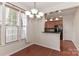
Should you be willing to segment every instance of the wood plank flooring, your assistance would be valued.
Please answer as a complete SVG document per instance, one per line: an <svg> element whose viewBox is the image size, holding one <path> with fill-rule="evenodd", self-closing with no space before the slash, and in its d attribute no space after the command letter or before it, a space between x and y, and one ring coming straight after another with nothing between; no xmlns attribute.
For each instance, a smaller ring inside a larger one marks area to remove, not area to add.
<svg viewBox="0 0 79 59"><path fill-rule="evenodd" d="M78 52L72 41L64 40L63 42L61 39L61 44L60 48L61 46L61 51L59 51L51 49L41 46L34 44L22 50L11 55L12 56L77 56L78 54Z"/></svg>
<svg viewBox="0 0 79 59"><path fill-rule="evenodd" d="M64 40L61 40L61 51L60 52L62 56L78 56L78 52L75 46L72 41L66 40L62 41Z"/></svg>

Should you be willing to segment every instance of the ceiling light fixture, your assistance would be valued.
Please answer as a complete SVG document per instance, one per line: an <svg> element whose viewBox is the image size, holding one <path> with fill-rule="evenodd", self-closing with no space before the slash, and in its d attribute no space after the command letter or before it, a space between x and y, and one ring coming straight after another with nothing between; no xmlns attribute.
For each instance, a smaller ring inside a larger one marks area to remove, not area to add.
<svg viewBox="0 0 79 59"><path fill-rule="evenodd" d="M55 20L59 20L59 18L55 18Z"/></svg>
<svg viewBox="0 0 79 59"><path fill-rule="evenodd" d="M46 23L48 20L45 20Z"/></svg>
<svg viewBox="0 0 79 59"><path fill-rule="evenodd" d="M59 13L63 11L59 10L58 13L59 11Z"/></svg>
<svg viewBox="0 0 79 59"><path fill-rule="evenodd" d="M34 8L29 11L27 11L25 12L27 16L29 16L31 18L42 18L44 15L44 13L39 11L40 10L36 9L36 2L34 2Z"/></svg>
<svg viewBox="0 0 79 59"><path fill-rule="evenodd" d="M49 21L53 21L52 17Z"/></svg>

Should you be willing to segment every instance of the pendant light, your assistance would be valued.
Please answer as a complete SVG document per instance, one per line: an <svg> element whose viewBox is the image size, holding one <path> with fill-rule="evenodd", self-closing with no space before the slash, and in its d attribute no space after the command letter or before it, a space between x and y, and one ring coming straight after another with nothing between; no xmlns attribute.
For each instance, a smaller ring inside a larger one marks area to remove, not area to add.
<svg viewBox="0 0 79 59"><path fill-rule="evenodd" d="M44 13L39 11L36 7L36 2L34 2L34 8L29 11L26 11L26 15L30 17L31 18L40 18L44 16Z"/></svg>

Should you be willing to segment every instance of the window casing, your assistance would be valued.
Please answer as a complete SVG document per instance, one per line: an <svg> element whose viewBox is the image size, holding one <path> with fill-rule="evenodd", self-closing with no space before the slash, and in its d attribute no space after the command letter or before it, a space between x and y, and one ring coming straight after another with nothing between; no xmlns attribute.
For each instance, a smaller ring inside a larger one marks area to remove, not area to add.
<svg viewBox="0 0 79 59"><path fill-rule="evenodd" d="M5 22L6 26L5 24L6 37L6 43L14 41L18 40L17 39L17 29L18 31L17 23L18 15L18 11L15 10L11 8L7 7L6 8L6 16L5 20L7 20Z"/></svg>
<svg viewBox="0 0 79 59"><path fill-rule="evenodd" d="M1 43L1 31L2 19L2 4L0 2L0 45Z"/></svg>
<svg viewBox="0 0 79 59"><path fill-rule="evenodd" d="M26 33L27 25L26 27L27 21L27 19L25 15L23 9L21 12L21 9L16 9L14 6L12 7L8 5L2 3L2 6L0 3L0 44L4 44L5 45L7 43L16 41L20 39L26 39ZM21 36L21 38L18 39L18 37L20 37ZM20 30L22 31L19 31ZM3 37L4 37L4 38L3 39ZM19 35L20 35L20 36L19 36Z"/></svg>
<svg viewBox="0 0 79 59"><path fill-rule="evenodd" d="M21 13L21 39L26 39L27 34L26 30L27 32L27 18L25 14L23 13Z"/></svg>

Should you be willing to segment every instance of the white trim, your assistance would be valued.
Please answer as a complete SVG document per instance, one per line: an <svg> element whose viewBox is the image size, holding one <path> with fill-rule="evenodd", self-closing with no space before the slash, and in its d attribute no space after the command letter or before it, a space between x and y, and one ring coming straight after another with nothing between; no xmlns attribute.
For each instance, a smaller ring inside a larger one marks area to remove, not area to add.
<svg viewBox="0 0 79 59"><path fill-rule="evenodd" d="M34 43L37 45L41 45L40 46L44 47L55 50L60 51L60 49L52 48L46 45L38 43Z"/></svg>
<svg viewBox="0 0 79 59"><path fill-rule="evenodd" d="M34 43L30 43L28 44L24 47L17 50L11 53L6 55L7 56L9 56L25 48L32 45Z"/></svg>

